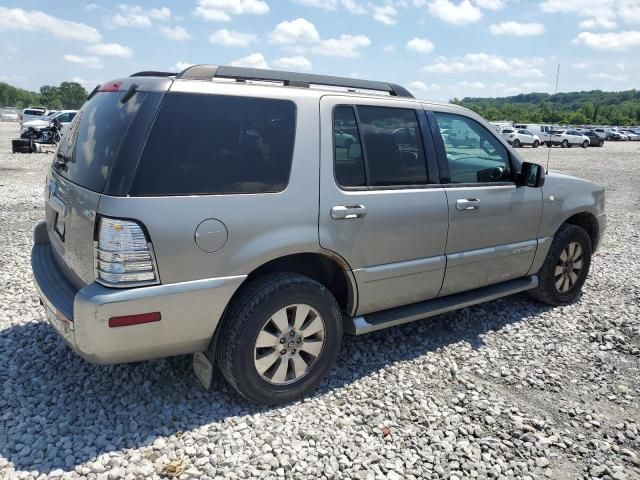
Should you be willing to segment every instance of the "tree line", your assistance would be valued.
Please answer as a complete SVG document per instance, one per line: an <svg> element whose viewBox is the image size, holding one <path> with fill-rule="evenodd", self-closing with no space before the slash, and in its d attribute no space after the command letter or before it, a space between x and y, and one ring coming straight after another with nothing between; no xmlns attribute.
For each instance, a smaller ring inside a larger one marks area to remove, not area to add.
<svg viewBox="0 0 640 480"><path fill-rule="evenodd" d="M59 86L45 85L41 87L39 92L33 92L0 82L0 107L14 107L21 109L31 106L43 106L49 109L55 110L68 109L79 109L86 100L88 93L82 85L76 82L62 82Z"/></svg>
<svg viewBox="0 0 640 480"><path fill-rule="evenodd" d="M561 93L554 95L543 93L520 94L515 96L496 98L475 98L467 97L461 99L454 98L450 102L469 108L491 121L510 120L521 123L567 124L580 125L640 125L640 91L634 89L620 92L604 92L599 90Z"/></svg>

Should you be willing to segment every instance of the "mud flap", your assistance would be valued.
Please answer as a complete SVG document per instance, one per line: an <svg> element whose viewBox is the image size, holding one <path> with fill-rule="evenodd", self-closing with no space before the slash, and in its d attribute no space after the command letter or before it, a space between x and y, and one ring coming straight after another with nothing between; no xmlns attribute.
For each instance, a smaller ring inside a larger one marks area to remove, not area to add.
<svg viewBox="0 0 640 480"><path fill-rule="evenodd" d="M213 371L213 365L207 355L207 352L196 352L193 357L193 369L196 376L205 389L209 389L211 385L212 381Z"/></svg>

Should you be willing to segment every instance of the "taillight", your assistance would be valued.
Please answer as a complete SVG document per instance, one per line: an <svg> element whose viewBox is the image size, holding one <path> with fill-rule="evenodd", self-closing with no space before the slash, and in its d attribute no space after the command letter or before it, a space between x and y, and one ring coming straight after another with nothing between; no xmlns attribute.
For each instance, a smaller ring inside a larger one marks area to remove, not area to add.
<svg viewBox="0 0 640 480"><path fill-rule="evenodd" d="M98 238L95 248L95 260L96 280L103 285L111 287L128 287L158 284L159 281L153 248L141 225L134 221L99 217Z"/></svg>
<svg viewBox="0 0 640 480"><path fill-rule="evenodd" d="M116 81L114 82L109 82L99 85L98 90L100 92L118 92L120 89L122 82L120 81Z"/></svg>

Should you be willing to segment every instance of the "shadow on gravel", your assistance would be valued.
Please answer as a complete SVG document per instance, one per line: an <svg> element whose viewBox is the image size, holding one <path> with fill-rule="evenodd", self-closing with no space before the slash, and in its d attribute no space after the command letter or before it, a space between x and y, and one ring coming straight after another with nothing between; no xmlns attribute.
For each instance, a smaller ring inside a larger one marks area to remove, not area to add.
<svg viewBox="0 0 640 480"><path fill-rule="evenodd" d="M47 323L39 322L13 326L0 332L0 381L3 387L0 402L0 455L8 459L17 470L44 473L60 468L68 470L101 454L125 448L133 448L149 445L158 437L196 428L234 416L250 415L270 410L250 405L236 394L218 375L209 391L203 390L192 372L190 356L115 366L93 366L72 353ZM484 344L480 335L542 312L546 308L523 296L516 296L360 337L345 336L337 366L314 394L319 396L366 376L390 364L411 359L462 340L479 349Z"/></svg>

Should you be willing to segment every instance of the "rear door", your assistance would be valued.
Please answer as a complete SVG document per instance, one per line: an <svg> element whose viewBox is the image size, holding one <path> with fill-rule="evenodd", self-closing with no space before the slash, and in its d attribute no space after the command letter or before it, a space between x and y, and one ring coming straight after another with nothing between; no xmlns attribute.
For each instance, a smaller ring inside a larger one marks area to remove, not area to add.
<svg viewBox="0 0 640 480"><path fill-rule="evenodd" d="M526 275L530 268L537 248L537 238L542 212L542 190L526 187L516 187L514 180L515 171L508 150L485 125L478 120L453 111L428 112L438 153L440 175L448 201L449 227L446 246L447 266L441 296L501 282ZM475 145L456 145L439 135L439 130L447 128L454 122L463 123L479 138Z"/></svg>
<svg viewBox="0 0 640 480"><path fill-rule="evenodd" d="M445 263L444 251L447 231L447 205L444 191L437 183L437 165L433 143L426 125L426 115L418 103L407 101L331 96L324 96L320 103L321 138L319 235L321 246L344 258L352 268L358 285L358 315L420 301L437 296L443 280Z"/></svg>

